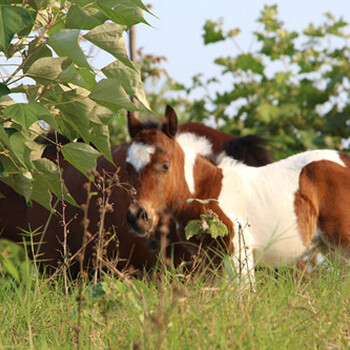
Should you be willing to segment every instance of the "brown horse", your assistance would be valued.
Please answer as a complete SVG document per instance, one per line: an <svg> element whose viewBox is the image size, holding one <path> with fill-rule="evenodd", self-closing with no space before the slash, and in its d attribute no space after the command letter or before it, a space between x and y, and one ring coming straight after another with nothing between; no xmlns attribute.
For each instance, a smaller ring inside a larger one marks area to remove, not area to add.
<svg viewBox="0 0 350 350"><path fill-rule="evenodd" d="M34 202L32 207L27 207L24 198L19 195L8 186L0 181L0 192L6 196L0 199L0 222L2 233L1 237L17 242L21 242L28 237L22 235L20 228L27 230L37 230L45 233L34 236L34 254L40 253L39 259L43 261L45 266L52 271L62 264L63 256L63 229L61 217L57 214L51 215L49 211L40 205ZM155 264L159 249L158 241L130 235L129 228L126 222L126 214L131 198L130 193L125 186L114 186L111 190L110 202L113 210L106 213L104 224L105 231L115 235L115 238L110 241L106 251L108 259L117 258L119 262L117 266L120 269L131 267L138 270L149 269ZM263 140L257 138L249 140L223 133L196 123L189 123L182 126L184 133L195 133L206 136L213 146L213 153L219 153L230 147L236 154L238 159L257 166L270 161L268 153L263 146ZM65 210L66 222L71 222L68 226L68 245L70 256L75 256L82 246L83 232L83 210L67 203ZM62 168L64 182L70 192L79 205L86 204L87 194L84 185L88 180L80 172L60 157L60 164ZM88 230L93 236L99 231L100 219L99 213L101 192L94 187L91 191L98 191L98 196L93 196L89 207L88 218L90 223ZM128 183L128 176L124 169L128 144L112 147L113 162L121 169L118 173L120 183ZM104 158L99 157L97 166L97 170L102 176L105 172L113 175L116 171L116 167L111 164ZM87 247L85 266L91 265L96 239L92 241ZM56 157L56 147L48 145L43 156L54 161ZM187 254L180 244L175 244L175 258L178 262ZM170 223L169 243L175 243L179 241L174 227L174 223ZM71 267L72 276L78 274L78 265L74 258ZM60 201L55 209L58 213L62 213L62 206ZM158 226L158 233L163 232ZM42 242L39 249L38 242ZM238 140L243 140L242 145ZM59 141L65 143L64 139Z"/></svg>
<svg viewBox="0 0 350 350"><path fill-rule="evenodd" d="M137 191L137 202L130 204L127 215L128 221L135 232L151 231L157 224L159 211L166 207L183 227L190 219L198 219L204 208L196 202L188 203L189 198L205 199L212 198L218 201L208 203L208 208L214 211L227 226L230 232L225 241L230 252L232 265L252 281L254 277L254 265L258 263L276 267L280 265L293 263L319 243L339 248L349 256L350 252L350 217L348 213L350 206L350 157L335 151L325 150L304 152L275 163L258 168L250 167L225 156L220 157L218 166L209 161L205 156L210 152L211 145L203 138L191 135L177 134L177 116L172 108L168 106L164 120L153 129L145 129L137 119L129 118L129 129L132 140L127 152L126 165L129 176L129 181Z"/></svg>

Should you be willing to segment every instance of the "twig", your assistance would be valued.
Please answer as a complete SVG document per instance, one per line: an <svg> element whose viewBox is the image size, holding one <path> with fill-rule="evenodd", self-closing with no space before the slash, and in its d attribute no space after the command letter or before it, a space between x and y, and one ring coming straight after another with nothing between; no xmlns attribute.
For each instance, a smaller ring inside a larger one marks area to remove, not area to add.
<svg viewBox="0 0 350 350"><path fill-rule="evenodd" d="M57 154L57 158L58 172L60 180L61 200L62 207L61 220L63 227L63 267L64 265L63 271L65 290L65 295L68 296L68 279L67 275L68 265L68 253L69 255L68 246L68 242L67 240L69 231L68 228L68 224L66 221L66 204L64 198L65 195L64 190L64 182L62 172L60 165L60 151L61 147L58 143L58 135L56 130L55 132L55 138Z"/></svg>
<svg viewBox="0 0 350 350"><path fill-rule="evenodd" d="M82 315L83 297L83 293L84 283L86 275L86 271L84 269L84 264L86 249L88 242L89 238L92 236L88 230L89 223L88 214L89 207L92 196L91 189L91 181L90 181L84 185L87 191L87 199L86 204L82 205L83 211L84 211L83 224L84 228L83 237L82 247L81 251L79 255L80 267L80 281L79 286L78 309L78 324L76 329L77 335L77 346L79 350L81 349L81 341L80 336L82 328Z"/></svg>

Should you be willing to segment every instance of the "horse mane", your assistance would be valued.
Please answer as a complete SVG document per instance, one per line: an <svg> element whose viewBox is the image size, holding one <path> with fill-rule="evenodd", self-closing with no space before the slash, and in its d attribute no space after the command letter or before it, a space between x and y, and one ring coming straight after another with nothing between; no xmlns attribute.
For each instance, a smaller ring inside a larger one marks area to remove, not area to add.
<svg viewBox="0 0 350 350"><path fill-rule="evenodd" d="M254 135L248 135L244 137L237 138L226 143L225 148L226 155L235 159L243 162L251 166L263 166L272 163L274 160L266 149L265 147L268 143L267 139Z"/></svg>

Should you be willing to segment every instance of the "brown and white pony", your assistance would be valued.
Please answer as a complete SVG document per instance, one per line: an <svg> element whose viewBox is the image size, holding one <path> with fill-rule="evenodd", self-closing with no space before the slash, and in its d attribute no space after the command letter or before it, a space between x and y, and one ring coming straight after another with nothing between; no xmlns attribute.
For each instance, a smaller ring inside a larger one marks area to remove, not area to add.
<svg viewBox="0 0 350 350"><path fill-rule="evenodd" d="M254 264L265 264L274 267L295 262L321 241L334 247L339 247L348 255L350 251L350 157L335 151L327 150L310 151L298 154L281 161L258 168L248 166L222 155L219 165L215 165L206 158L211 146L206 139L189 134L177 134L177 117L172 107L167 107L166 114L161 123L155 128L146 128L135 118L129 118L129 130L132 141L127 151L126 166L129 176L129 181L137 191L136 202L130 205L127 215L128 221L135 231L142 233L155 227L157 223L159 210L166 207L183 227L190 219L198 219L204 208L196 202L188 203L189 198L207 199L214 198L219 202L210 202L207 207L216 212L232 233L225 243L231 251L231 259L236 267L246 276L254 274Z"/></svg>
<svg viewBox="0 0 350 350"><path fill-rule="evenodd" d="M32 207L27 206L23 197L18 194L11 188L0 181L0 191L4 196L0 201L0 238L4 238L15 242L22 243L24 239L30 241L29 237L22 234L22 229L41 232L45 229L44 238L42 234L33 236L34 244L34 254L40 253L39 259L50 273L62 264L63 252L62 244L63 240L63 229L61 217L57 214L51 215L49 211L34 201ZM159 242L141 237L136 237L131 235L126 219L127 210L132 198L129 192L123 187L114 186L111 190L110 202L113 207L106 214L104 224L105 231L115 234L115 238L111 240L105 250L107 259L118 259L117 269L131 268L139 271L151 269L155 264L159 251ZM242 138L223 133L196 123L190 123L183 126L184 130L204 135L211 141L214 151L218 153L227 149L227 152L233 152L239 159L252 165L257 166L270 161L270 157L264 146L264 140L257 138ZM82 245L83 235L83 211L79 208L66 203L66 222L70 222L68 229L68 249L71 257L78 253ZM79 205L86 204L87 195L84 185L87 180L85 176L60 157L60 164L62 168L64 182L73 197ZM128 143L112 147L112 154L115 165L121 169L118 174L120 183L128 184L128 177L124 169ZM89 223L88 231L94 236L100 228L99 205L99 198L101 194L98 189L92 188L99 194L92 197L88 214ZM179 243L174 246L174 258L178 264L183 259L189 258L188 254L182 247L177 236L173 221L168 229L170 243ZM111 174L116 173L116 167L100 156L97 163L97 170L101 175L105 172ZM50 144L46 147L43 157L55 162L57 155L56 147ZM87 247L85 266L91 266L96 240L93 240ZM74 258L70 270L74 277L79 273L79 265ZM56 208L58 213L62 212L61 202ZM60 143L70 142L63 138L59 138ZM158 225L157 233L164 232Z"/></svg>

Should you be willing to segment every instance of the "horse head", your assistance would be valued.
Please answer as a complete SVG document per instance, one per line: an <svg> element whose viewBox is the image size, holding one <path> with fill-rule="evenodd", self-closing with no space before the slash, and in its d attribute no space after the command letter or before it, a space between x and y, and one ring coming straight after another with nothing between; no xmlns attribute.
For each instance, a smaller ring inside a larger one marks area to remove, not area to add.
<svg viewBox="0 0 350 350"><path fill-rule="evenodd" d="M176 112L168 105L165 114L158 124L154 123L141 123L136 117L131 114L128 115L128 128L131 140L127 153L125 169L128 174L130 184L136 189L136 195L134 200L130 205L127 212L127 221L135 233L140 236L144 236L153 231L159 221L159 216L166 207L167 202L174 199L178 190L176 186L176 178L179 174L179 169L177 169L175 158L177 157L175 137L178 126Z"/></svg>

